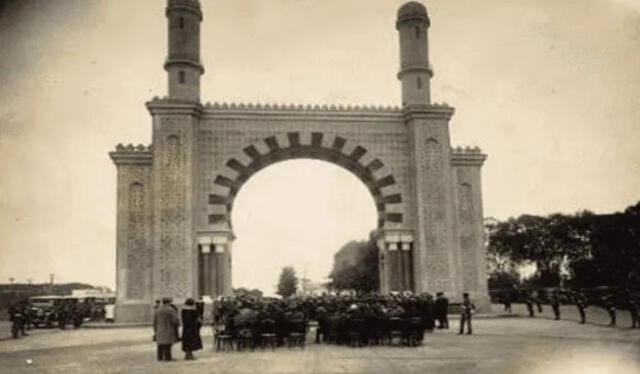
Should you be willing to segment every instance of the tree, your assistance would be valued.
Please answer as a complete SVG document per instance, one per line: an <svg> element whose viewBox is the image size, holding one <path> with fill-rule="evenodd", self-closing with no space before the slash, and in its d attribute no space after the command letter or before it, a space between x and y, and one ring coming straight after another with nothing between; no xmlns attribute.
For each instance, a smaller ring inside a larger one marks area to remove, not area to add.
<svg viewBox="0 0 640 374"><path fill-rule="evenodd" d="M585 287L608 286L621 288L640 289L640 203L627 208L624 212L594 216L592 222L592 229L590 237L591 248L588 255L572 264L573 277L572 282L573 286Z"/></svg>
<svg viewBox="0 0 640 374"><path fill-rule="evenodd" d="M492 284L503 283L509 279L509 271L527 264L534 264L536 269L534 274L524 281L534 287L559 286L569 285L575 288L589 288L604 286L619 288L640 289L640 202L622 212L610 214L595 214L585 211L570 215L566 214L554 214L547 216L524 215L504 221L487 220L486 227L488 242L488 268Z"/></svg>
<svg viewBox="0 0 640 374"><path fill-rule="evenodd" d="M353 290L365 292L379 291L379 264L378 249L373 240L367 241L352 241L344 245L335 255L333 268L329 276L332 280L331 284L331 288L338 290Z"/></svg>
<svg viewBox="0 0 640 374"><path fill-rule="evenodd" d="M295 294L297 289L298 281L294 268L289 266L283 268L280 275L276 293L284 298L287 298Z"/></svg>
<svg viewBox="0 0 640 374"><path fill-rule="evenodd" d="M571 264L588 256L591 251L591 225L593 214L588 212L583 212L573 215L554 214L547 216L523 215L517 218L511 218L506 221L490 223L487 228L489 240L488 246L489 272L509 272L515 267L531 264L535 265L536 270L533 276L534 284L541 287L561 285L564 280L570 277ZM490 269L493 265L497 269Z"/></svg>

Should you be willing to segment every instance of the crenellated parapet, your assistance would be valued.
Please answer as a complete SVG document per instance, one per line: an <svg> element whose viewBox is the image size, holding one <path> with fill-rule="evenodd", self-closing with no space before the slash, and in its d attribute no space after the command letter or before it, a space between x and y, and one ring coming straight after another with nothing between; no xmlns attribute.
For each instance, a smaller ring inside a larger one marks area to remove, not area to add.
<svg viewBox="0 0 640 374"><path fill-rule="evenodd" d="M208 102L205 105L205 109L220 110L235 110L258 111L279 111L302 112L395 112L397 113L401 111L401 107L395 106L369 105L348 105L308 104L264 103L238 103L216 102L212 103Z"/></svg>
<svg viewBox="0 0 640 374"><path fill-rule="evenodd" d="M124 145L120 143L116 146L115 150L109 153L110 157L116 165L150 165L152 162L152 145L146 146L142 144L135 145L131 144Z"/></svg>
<svg viewBox="0 0 640 374"><path fill-rule="evenodd" d="M191 101L172 98L166 96L160 97L155 95L146 105L151 112L166 110L167 112L176 113L181 110L200 114L200 112L205 114L258 113L262 115L271 113L276 114L323 114L352 115L356 114L390 116L396 117L401 116L409 117L418 116L424 116L436 118L450 118L456 110L446 103L414 104L401 106L385 105L303 104L299 103L263 103L207 102L203 105Z"/></svg>
<svg viewBox="0 0 640 374"><path fill-rule="evenodd" d="M482 166L487 157L487 155L483 153L479 147L459 147L452 148L452 165L457 166Z"/></svg>

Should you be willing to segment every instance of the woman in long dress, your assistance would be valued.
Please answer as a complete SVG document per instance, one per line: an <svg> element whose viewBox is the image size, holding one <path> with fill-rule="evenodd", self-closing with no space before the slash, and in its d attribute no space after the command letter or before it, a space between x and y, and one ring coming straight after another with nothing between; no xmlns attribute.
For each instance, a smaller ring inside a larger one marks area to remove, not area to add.
<svg viewBox="0 0 640 374"><path fill-rule="evenodd" d="M194 299L188 298L185 302L185 306L182 308L181 315L183 329L182 334L182 349L185 353L185 360L194 360L193 352L202 349L202 343L200 335L200 330L202 322L199 312L197 311Z"/></svg>

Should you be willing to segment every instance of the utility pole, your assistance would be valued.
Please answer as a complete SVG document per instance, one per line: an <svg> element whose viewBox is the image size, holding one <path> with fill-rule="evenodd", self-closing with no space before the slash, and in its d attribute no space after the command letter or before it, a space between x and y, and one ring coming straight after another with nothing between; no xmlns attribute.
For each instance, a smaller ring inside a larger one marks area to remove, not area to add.
<svg viewBox="0 0 640 374"><path fill-rule="evenodd" d="M55 274L54 273L50 273L49 276L50 280L49 285L49 294L53 294L53 290L54 280Z"/></svg>

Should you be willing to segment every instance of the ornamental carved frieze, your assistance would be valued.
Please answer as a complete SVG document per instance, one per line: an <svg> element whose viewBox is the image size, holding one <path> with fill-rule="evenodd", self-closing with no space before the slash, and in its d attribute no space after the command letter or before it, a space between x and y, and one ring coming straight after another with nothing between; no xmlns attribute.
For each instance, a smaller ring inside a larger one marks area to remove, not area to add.
<svg viewBox="0 0 640 374"><path fill-rule="evenodd" d="M144 297L146 283L145 277L149 259L149 254L147 250L146 236L145 207L145 197L144 186L140 183L135 182L129 186L128 197L128 209L127 230L128 234L127 241L127 252L126 261L128 270L126 284L126 297L129 299L140 299Z"/></svg>
<svg viewBox="0 0 640 374"><path fill-rule="evenodd" d="M460 222L464 224L470 224L474 222L474 208L473 203L472 188L470 184L466 183L462 183L458 188L459 204L459 212Z"/></svg>
<svg viewBox="0 0 640 374"><path fill-rule="evenodd" d="M186 211L186 179L184 167L185 153L181 135L183 131L170 118L163 125L168 126L164 130L171 135L164 136L162 155L165 167L161 172L160 199L160 246L158 256L159 262L163 265L159 274L160 285L165 293L171 295L184 295L187 291L187 279L189 271L186 266L185 255Z"/></svg>
<svg viewBox="0 0 640 374"><path fill-rule="evenodd" d="M166 167L174 170L180 167L180 138L175 135L171 135L166 138Z"/></svg>
<svg viewBox="0 0 640 374"><path fill-rule="evenodd" d="M425 195L425 216L429 222L444 220L445 216L445 208L444 203L446 194L444 181L442 176L443 174L443 154L442 147L436 139L430 138L425 141L423 162L422 163L425 187L424 191Z"/></svg>

